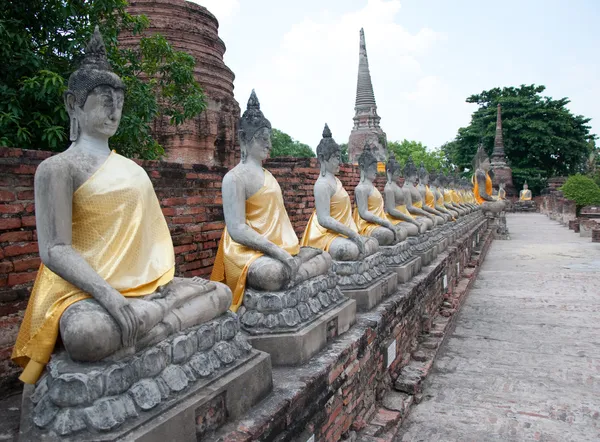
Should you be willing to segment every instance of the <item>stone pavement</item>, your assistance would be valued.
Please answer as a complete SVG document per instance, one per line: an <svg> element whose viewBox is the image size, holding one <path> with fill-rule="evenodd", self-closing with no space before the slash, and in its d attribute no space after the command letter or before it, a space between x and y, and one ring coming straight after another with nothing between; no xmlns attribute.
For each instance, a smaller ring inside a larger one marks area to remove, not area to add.
<svg viewBox="0 0 600 442"><path fill-rule="evenodd" d="M421 403L414 406L395 440L399 442L428 441L600 441L600 245L578 235L540 214L513 214L507 218L511 241L494 241L475 283L457 319L456 327L441 350L425 386Z"/></svg>

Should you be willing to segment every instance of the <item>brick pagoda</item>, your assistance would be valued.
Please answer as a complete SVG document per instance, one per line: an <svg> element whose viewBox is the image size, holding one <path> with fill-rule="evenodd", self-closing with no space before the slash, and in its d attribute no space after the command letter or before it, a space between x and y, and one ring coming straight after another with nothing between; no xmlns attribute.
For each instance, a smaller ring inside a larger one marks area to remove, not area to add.
<svg viewBox="0 0 600 442"><path fill-rule="evenodd" d="M183 0L129 0L128 12L134 15L144 14L150 19L150 25L144 35L159 33L167 39L174 49L186 52L193 56L196 61L195 76L205 92L208 108L196 118L177 127L170 125L167 118L155 121L153 130L160 143L165 147L166 161L185 163L201 163L207 165L233 165L235 153L240 150L236 147L236 127L240 114L240 106L234 98L233 90L234 73L224 64L223 57L226 48L224 42L218 37L218 21L205 7ZM125 35L120 38L122 46L137 45L140 36Z"/></svg>
<svg viewBox="0 0 600 442"><path fill-rule="evenodd" d="M370 74L364 34L364 30L360 29L360 36L359 63L355 108L354 126L349 139L348 148L350 161L355 164L365 145L369 145L377 158L379 162L386 162L386 150L387 140L385 132L380 128L380 118L377 113L377 108Z"/></svg>

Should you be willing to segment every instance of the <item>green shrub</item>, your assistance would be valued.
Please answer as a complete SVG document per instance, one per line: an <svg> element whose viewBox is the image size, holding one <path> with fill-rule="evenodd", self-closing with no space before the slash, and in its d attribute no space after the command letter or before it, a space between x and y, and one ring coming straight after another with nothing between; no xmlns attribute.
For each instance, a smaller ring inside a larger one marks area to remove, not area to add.
<svg viewBox="0 0 600 442"><path fill-rule="evenodd" d="M591 178L577 173L576 175L570 176L565 183L560 189L563 193L565 197L576 202L578 208L581 207L591 205L596 205L600 204L600 187Z"/></svg>

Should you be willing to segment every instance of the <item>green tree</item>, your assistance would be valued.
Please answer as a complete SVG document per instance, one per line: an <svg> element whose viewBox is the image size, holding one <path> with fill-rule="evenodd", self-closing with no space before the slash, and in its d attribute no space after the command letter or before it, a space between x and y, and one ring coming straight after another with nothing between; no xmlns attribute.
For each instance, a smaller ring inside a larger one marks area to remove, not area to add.
<svg viewBox="0 0 600 442"><path fill-rule="evenodd" d="M391 141L387 143L388 150L394 153L396 158L403 167L410 155L418 168L421 162L423 162L426 169L430 171L433 170L445 170L449 167L444 154L440 149L428 150L427 147L420 142L416 141L410 141L405 139L399 142L397 141Z"/></svg>
<svg viewBox="0 0 600 442"><path fill-rule="evenodd" d="M295 140L287 134L273 127L271 136L272 148L270 155L272 157L316 157L315 152L307 145Z"/></svg>
<svg viewBox="0 0 600 442"><path fill-rule="evenodd" d="M578 211L583 206L600 204L600 187L590 178L581 174L577 174L569 177L565 183L560 189L563 193L565 197L576 202Z"/></svg>
<svg viewBox="0 0 600 442"><path fill-rule="evenodd" d="M341 145L340 143L341 157L341 162L345 164L350 162L349 157L348 147L348 143L342 143Z"/></svg>
<svg viewBox="0 0 600 442"><path fill-rule="evenodd" d="M591 150L589 141L597 137L590 134L589 118L572 114L566 107L570 100L566 98L556 100L541 95L546 87L541 85L522 85L518 87L496 88L467 97L467 103L476 103L480 108L473 113L469 126L459 129L455 141L444 144L444 150L448 158L462 170L472 168L471 162L481 141L490 156L494 145L497 105L502 104L502 113L503 135L506 155L513 170L515 187L520 188L526 179L536 193L541 189L534 186L543 186L548 177L566 175L582 172Z"/></svg>
<svg viewBox="0 0 600 442"><path fill-rule="evenodd" d="M63 96L69 75L79 66L86 45L96 24L100 26L107 49L108 57L114 70L123 80L127 87L122 120L118 131L110 145L126 156L153 159L158 158L165 152L151 132L151 124L155 119L168 118L171 124L178 124L199 114L206 108L205 99L201 88L194 78L195 59L186 53L175 51L160 34L141 39L138 47L118 47L118 37L121 32L138 34L150 24L147 17L127 14L127 0L29 0L25 2L2 2L3 6L0 10L0 56L3 62L0 68L0 145L34 149L61 151L68 146L68 117L64 109Z"/></svg>

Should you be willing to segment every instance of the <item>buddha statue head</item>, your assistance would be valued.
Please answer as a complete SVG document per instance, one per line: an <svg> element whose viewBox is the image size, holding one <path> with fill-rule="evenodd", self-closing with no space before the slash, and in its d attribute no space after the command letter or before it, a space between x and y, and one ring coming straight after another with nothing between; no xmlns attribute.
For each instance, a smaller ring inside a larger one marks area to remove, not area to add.
<svg viewBox="0 0 600 442"><path fill-rule="evenodd" d="M405 182L409 184L414 186L416 182L418 174L418 171L412 159L413 158L409 156L404 167L403 172L405 180Z"/></svg>
<svg viewBox="0 0 600 442"><path fill-rule="evenodd" d="M437 182L439 187L446 188L448 183L448 178L441 170L437 177Z"/></svg>
<svg viewBox="0 0 600 442"><path fill-rule="evenodd" d="M528 190L528 184L526 180L523 185L523 190Z"/></svg>
<svg viewBox="0 0 600 442"><path fill-rule="evenodd" d="M425 186L429 184L429 180L430 180L429 174L426 168L425 167L423 162L421 162L420 167L418 173L419 182Z"/></svg>
<svg viewBox="0 0 600 442"><path fill-rule="evenodd" d="M332 134L327 124L325 124L321 140L316 149L317 157L319 161L321 175L325 176L328 171L334 175L338 173L341 161L341 150L339 146L332 137Z"/></svg>
<svg viewBox="0 0 600 442"><path fill-rule="evenodd" d="M430 182L432 186L437 187L439 184L439 174L436 170L432 170L428 175L429 175L429 182Z"/></svg>
<svg viewBox="0 0 600 442"><path fill-rule="evenodd" d="M360 181L363 182L366 178L370 181L374 180L377 174L377 159L371 150L370 146L366 145L363 151L359 157L358 161L360 172Z"/></svg>
<svg viewBox="0 0 600 442"><path fill-rule="evenodd" d="M477 152L474 158L473 164L474 170L480 169L486 171L484 172L489 172L491 164L489 157L485 151L481 143L478 148Z"/></svg>
<svg viewBox="0 0 600 442"><path fill-rule="evenodd" d="M106 49L97 25L85 51L85 55L80 67L70 75L68 82L68 88L64 95L65 106L70 119L70 140L76 142L82 133L86 134L88 139L100 139L107 140L116 133L120 121L124 98L125 85L122 81L112 70L106 56Z"/></svg>
<svg viewBox="0 0 600 442"><path fill-rule="evenodd" d="M394 153L390 151L388 159L386 163L386 175L388 183L396 182L399 177L400 177L401 173L401 166L396 160Z"/></svg>
<svg viewBox="0 0 600 442"><path fill-rule="evenodd" d="M241 159L244 164L249 157L261 162L268 158L272 146L271 141L271 124L265 117L260 109L260 104L254 90L252 90L246 109L239 121L239 128L238 132L241 150Z"/></svg>

